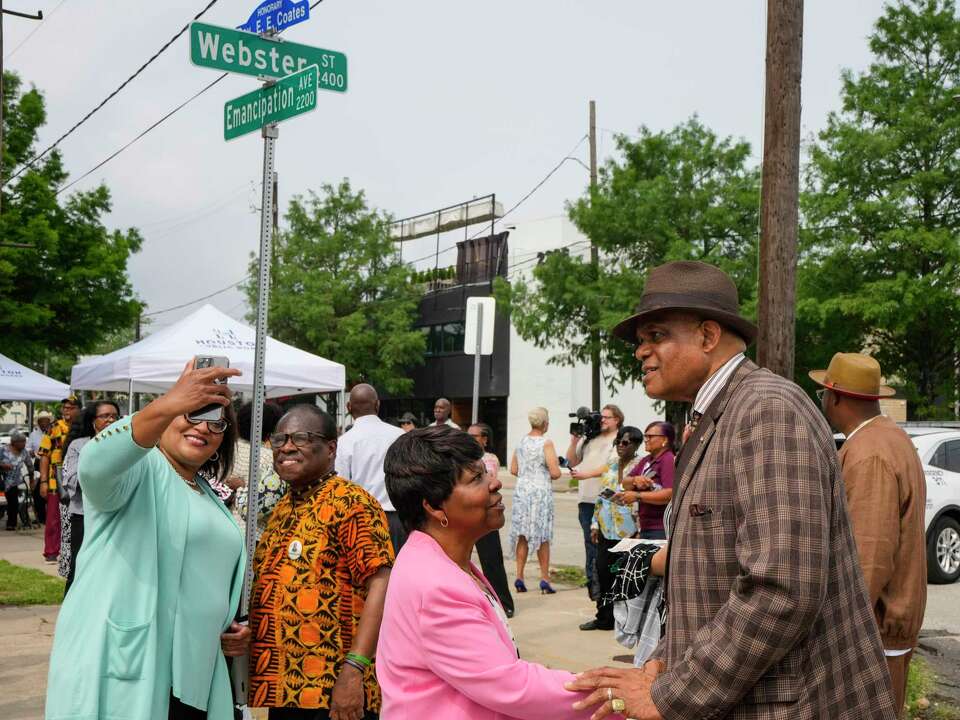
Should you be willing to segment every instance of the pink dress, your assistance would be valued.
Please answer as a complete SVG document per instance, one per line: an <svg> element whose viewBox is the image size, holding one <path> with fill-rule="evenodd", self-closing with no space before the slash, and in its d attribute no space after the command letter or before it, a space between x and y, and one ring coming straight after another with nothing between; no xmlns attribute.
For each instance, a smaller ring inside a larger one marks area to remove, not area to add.
<svg viewBox="0 0 960 720"><path fill-rule="evenodd" d="M554 670L519 659L509 631L493 604L496 596L488 582L489 595L481 591L477 584L443 552L437 541L423 532L413 531L399 553L391 572L376 657L376 668L383 699L381 720L423 720L431 717L446 720L505 720L512 717L531 720L569 720L590 718L591 710L573 711L572 703L588 694L565 691L563 684L574 677L570 672ZM473 567L473 573L482 579L479 569Z"/></svg>

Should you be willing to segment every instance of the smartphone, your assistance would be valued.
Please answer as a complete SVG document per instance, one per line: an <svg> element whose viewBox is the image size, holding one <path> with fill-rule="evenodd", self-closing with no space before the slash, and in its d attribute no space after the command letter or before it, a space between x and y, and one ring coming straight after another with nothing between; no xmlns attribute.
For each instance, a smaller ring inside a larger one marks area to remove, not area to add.
<svg viewBox="0 0 960 720"><path fill-rule="evenodd" d="M600 491L599 496L609 500L616 494L615 491L609 488L605 488Z"/></svg>
<svg viewBox="0 0 960 720"><path fill-rule="evenodd" d="M223 418L224 408L222 405L214 403L203 407L197 410L190 412L187 416L190 420L198 423L204 421L218 421ZM194 369L200 369L212 367L218 367L229 368L229 359L224 356L195 356L194 361ZM221 384L226 384L226 379L215 381Z"/></svg>

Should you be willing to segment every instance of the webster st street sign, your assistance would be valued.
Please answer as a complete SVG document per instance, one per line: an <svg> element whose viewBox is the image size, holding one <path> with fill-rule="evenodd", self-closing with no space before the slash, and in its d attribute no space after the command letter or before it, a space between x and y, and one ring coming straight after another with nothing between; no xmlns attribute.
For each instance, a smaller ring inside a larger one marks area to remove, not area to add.
<svg viewBox="0 0 960 720"><path fill-rule="evenodd" d="M340 52L272 39L233 29L193 21L190 27L190 51L192 63L204 67L253 76L284 77L303 70L314 64L318 67L317 89L343 92L347 91L347 56Z"/></svg>
<svg viewBox="0 0 960 720"><path fill-rule="evenodd" d="M306 69L288 76L271 85L246 94L227 102L224 107L224 139L229 140L260 129L266 124L280 122L317 108L317 85L318 67L314 65Z"/></svg>

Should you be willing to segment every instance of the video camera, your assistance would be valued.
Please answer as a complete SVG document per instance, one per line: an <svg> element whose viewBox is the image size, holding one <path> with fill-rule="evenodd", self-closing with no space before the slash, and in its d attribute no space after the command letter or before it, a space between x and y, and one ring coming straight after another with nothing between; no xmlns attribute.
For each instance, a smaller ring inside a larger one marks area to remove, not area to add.
<svg viewBox="0 0 960 720"><path fill-rule="evenodd" d="M597 436L601 433L601 413L597 411L592 411L586 407L581 407L574 413L569 413L569 417L578 419L570 424L570 433L579 437L584 437L587 441Z"/></svg>

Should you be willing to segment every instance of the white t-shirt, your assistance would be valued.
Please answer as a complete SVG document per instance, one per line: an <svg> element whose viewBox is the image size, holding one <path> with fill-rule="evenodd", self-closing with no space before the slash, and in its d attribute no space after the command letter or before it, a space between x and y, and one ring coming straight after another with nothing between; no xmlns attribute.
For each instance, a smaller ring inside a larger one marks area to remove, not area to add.
<svg viewBox="0 0 960 720"><path fill-rule="evenodd" d="M352 428L339 438L335 463L336 472L341 476L360 485L378 500L385 512L391 512L395 510L386 491L383 464L387 450L397 438L405 433L402 429L384 422L374 415L367 415L355 419Z"/></svg>
<svg viewBox="0 0 960 720"><path fill-rule="evenodd" d="M577 455L583 459L576 467L585 472L596 472L608 465L610 454L616 451L613 442L617 433L613 433L611 438L606 438L602 435L597 436L586 442L582 437L577 446ZM578 503L595 504L600 488L600 479L599 474L595 477L586 478L578 480Z"/></svg>

